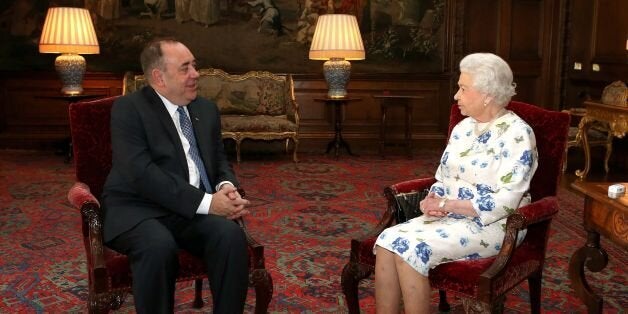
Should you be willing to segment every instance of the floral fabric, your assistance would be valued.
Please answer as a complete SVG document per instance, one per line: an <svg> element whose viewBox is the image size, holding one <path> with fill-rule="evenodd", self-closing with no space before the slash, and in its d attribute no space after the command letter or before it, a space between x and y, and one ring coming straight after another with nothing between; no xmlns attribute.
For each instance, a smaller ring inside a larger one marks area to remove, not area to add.
<svg viewBox="0 0 628 314"><path fill-rule="evenodd" d="M442 263L456 260L475 259L493 256L500 250L505 231L506 217L520 207L531 202L528 191L531 180L538 165L538 155L534 133L528 124L511 111L488 124L482 124L469 117L461 121L452 131L435 176L437 182L432 185L431 190L441 197L470 200L479 216L473 218L450 213L446 217L440 218L422 216L384 230L379 236L375 244L397 254L422 275L427 276L430 269ZM519 242L524 238L525 232L519 234Z"/></svg>

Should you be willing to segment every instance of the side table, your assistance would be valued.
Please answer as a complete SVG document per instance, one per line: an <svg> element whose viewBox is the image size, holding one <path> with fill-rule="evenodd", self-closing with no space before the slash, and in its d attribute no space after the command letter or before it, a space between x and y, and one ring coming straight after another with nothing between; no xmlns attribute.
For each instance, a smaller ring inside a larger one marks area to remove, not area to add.
<svg viewBox="0 0 628 314"><path fill-rule="evenodd" d="M108 96L105 94L80 94L76 95L63 95L41 96L35 96L35 98L45 99L52 100L62 100L66 102L69 107L70 102L71 103L83 100L92 99ZM65 140L63 146L62 154L65 155L65 162L68 163L73 159L73 153L71 136L68 136Z"/></svg>
<svg viewBox="0 0 628 314"><path fill-rule="evenodd" d="M606 252L600 245L600 234L625 250L628 249L628 195L615 199L608 198L608 186L612 183L604 182L589 182L576 180L571 186L576 190L584 194L583 225L587 233L587 241L583 246L574 252L570 259L568 273L571 285L579 298L584 302L588 309L588 313L602 313L604 299L593 291L586 280L584 271L585 265L591 272L599 272L605 268L608 262L608 256ZM621 184L628 187L628 183Z"/></svg>
<svg viewBox="0 0 628 314"><path fill-rule="evenodd" d="M411 131L412 123L412 105L414 100L424 99L424 96L406 95L395 95L384 94L380 95L373 95L372 97L379 101L381 112L380 139L380 154L383 158L385 157L386 133L386 122L388 109L389 107L398 106L404 107L405 111L405 127L404 138L407 154L409 158L412 158L412 135Z"/></svg>
<svg viewBox="0 0 628 314"><path fill-rule="evenodd" d="M596 121L608 122L612 136L620 138L623 138L628 131L628 107L624 107L616 105L609 105L591 101L585 101L584 105L587 111L584 117L580 120L579 127L579 133L582 134L582 138L585 160L584 170L577 170L576 174L581 180L585 180L590 169L591 157L588 135L588 131L592 123Z"/></svg>
<svg viewBox="0 0 628 314"><path fill-rule="evenodd" d="M335 158L338 158L338 152L340 147L344 147L347 151L349 155L356 156L356 155L352 153L349 145L342 137L342 123L344 119L343 112L343 107L352 101L358 101L362 98L349 97L337 98L331 98L327 97L325 98L315 98L314 100L319 102L323 102L327 105L334 107L334 130L335 132L334 139L329 142L327 146L326 153L329 153L333 146L334 152Z"/></svg>

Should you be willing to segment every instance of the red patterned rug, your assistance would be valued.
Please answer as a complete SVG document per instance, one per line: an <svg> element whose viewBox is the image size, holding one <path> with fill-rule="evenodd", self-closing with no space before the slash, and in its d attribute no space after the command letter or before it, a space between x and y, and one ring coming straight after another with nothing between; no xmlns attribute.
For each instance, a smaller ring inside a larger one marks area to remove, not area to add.
<svg viewBox="0 0 628 314"><path fill-rule="evenodd" d="M277 155L245 159L235 170L252 203L252 214L246 219L250 232L266 247L266 265L274 280L274 295L269 310L273 313L342 313L347 312L340 286L340 273L348 258L350 239L365 232L377 222L385 205L382 193L384 186L399 181L432 174L437 165L438 151L417 152L413 161L400 157L390 157L386 160L373 156L350 157L342 156L337 160L324 155L301 154L298 165L290 162L288 157ZM79 214L66 201L66 192L75 180L72 164L64 164L61 158L45 152L17 151L0 151L0 312L48 313L69 312L86 312L87 283L83 244L80 238ZM585 312L585 307L574 295L567 277L567 266L570 255L585 242L585 233L581 226L582 197L562 188L559 193L561 209L552 226L553 230L543 280L542 308L547 313ZM600 273L586 273L591 285L604 296L605 313L619 313L628 307L628 277L624 270L628 257L624 250L603 240L602 244L609 254L609 265ZM505 313L529 313L527 284L523 283L508 295ZM176 312L194 312L191 305L193 287L191 283L178 285ZM360 287L361 309L366 313L374 313L373 282L367 279ZM119 313L133 312L132 296L129 296ZM246 309L250 313L254 303L254 290L250 289ZM454 295L449 300L456 306L459 302ZM204 295L208 301L209 290L206 283ZM212 306L206 305L201 311L210 312ZM431 307L437 312L435 300ZM459 305L452 312L460 312Z"/></svg>

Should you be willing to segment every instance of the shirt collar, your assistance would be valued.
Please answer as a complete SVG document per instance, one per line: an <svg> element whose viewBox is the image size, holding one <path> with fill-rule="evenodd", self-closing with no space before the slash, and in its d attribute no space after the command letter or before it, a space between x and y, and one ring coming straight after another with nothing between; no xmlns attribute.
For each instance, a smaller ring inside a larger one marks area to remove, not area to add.
<svg viewBox="0 0 628 314"><path fill-rule="evenodd" d="M181 106L176 105L171 102L166 98L156 91L155 91L162 101L164 103L165 107L169 113L169 115L173 118L176 112L176 110ZM187 109L186 106L182 106Z"/></svg>

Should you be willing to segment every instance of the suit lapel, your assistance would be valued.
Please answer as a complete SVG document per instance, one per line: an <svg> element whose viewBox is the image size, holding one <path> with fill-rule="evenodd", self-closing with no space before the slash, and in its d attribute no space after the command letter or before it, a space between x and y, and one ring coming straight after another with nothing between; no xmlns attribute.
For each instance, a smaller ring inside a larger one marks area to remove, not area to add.
<svg viewBox="0 0 628 314"><path fill-rule="evenodd" d="M174 145L179 148L176 156L179 161L185 175L186 180L189 180L189 172L186 158L182 143L171 116L165 106L161 99L151 86L147 86L142 89L142 93L149 102L150 108L155 112L173 144Z"/></svg>

